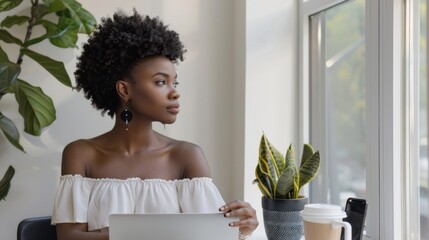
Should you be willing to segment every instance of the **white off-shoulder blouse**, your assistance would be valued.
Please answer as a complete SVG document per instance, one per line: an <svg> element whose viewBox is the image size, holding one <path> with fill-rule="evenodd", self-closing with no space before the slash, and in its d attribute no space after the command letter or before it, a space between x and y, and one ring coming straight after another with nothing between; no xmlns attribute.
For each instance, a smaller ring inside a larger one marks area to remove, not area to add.
<svg viewBox="0 0 429 240"><path fill-rule="evenodd" d="M115 179L95 179L83 177L79 175L65 175L60 177L60 181L55 200L52 218L52 224L63 223L87 223L89 231L98 230L109 226L109 215L113 214L164 213L209 213L218 212L219 207L223 205L224 201L217 188L213 183L211 178L199 178L175 180L150 179L130 178L125 180Z"/></svg>

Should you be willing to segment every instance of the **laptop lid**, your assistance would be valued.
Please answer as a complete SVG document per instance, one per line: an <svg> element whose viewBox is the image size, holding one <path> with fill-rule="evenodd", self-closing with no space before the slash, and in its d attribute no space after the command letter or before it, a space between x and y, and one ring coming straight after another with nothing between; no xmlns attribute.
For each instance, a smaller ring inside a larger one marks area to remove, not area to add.
<svg viewBox="0 0 429 240"><path fill-rule="evenodd" d="M237 218L225 218L222 213L215 213L195 214L181 213L179 214L112 214L109 218L109 240L166 240L170 239L181 240L192 240L196 239L211 240L236 240L238 237L238 228L229 226L229 222L237 221Z"/></svg>

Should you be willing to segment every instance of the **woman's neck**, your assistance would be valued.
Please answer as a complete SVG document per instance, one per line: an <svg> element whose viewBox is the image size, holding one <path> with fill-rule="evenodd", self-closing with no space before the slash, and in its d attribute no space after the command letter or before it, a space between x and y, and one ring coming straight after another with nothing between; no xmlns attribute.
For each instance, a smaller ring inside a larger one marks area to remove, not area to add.
<svg viewBox="0 0 429 240"><path fill-rule="evenodd" d="M166 143L162 139L161 135L154 131L152 127L152 122L136 121L131 121L126 127L126 124L120 120L116 120L113 129L108 133L109 137L112 141L116 142L118 146L127 152L131 154L136 151L140 151L144 149L150 149L163 147Z"/></svg>

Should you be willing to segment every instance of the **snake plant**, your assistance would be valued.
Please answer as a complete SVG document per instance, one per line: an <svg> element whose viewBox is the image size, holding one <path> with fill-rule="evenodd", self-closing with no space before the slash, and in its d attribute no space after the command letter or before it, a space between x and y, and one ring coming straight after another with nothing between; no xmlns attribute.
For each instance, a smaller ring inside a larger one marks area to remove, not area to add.
<svg viewBox="0 0 429 240"><path fill-rule="evenodd" d="M259 158L255 173L256 177L254 181L258 186L264 197L268 198L285 199L294 199L302 197L299 194L302 187L303 186L311 181L317 174L320 167L320 158L319 151L314 152L313 147L309 144L304 144L300 166L298 168L296 164L295 152L291 144L290 144L285 156L274 147L263 134L261 138L259 149Z"/></svg>

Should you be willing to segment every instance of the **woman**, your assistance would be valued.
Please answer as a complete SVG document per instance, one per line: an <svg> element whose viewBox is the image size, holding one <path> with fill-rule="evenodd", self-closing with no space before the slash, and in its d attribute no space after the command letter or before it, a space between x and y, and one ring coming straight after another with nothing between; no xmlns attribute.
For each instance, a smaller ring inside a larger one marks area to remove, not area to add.
<svg viewBox="0 0 429 240"><path fill-rule="evenodd" d="M192 212L224 212L225 217L239 217L239 221L231 221L230 226L239 228L239 239L244 239L252 233L258 225L255 211L247 202L237 201L225 204L215 185L211 181L209 169L203 152L200 147L191 143L172 139L162 135L153 130L151 122L158 121L164 124L171 124L175 122L180 109L177 76L174 65L178 60L183 61L184 48L176 32L169 30L159 19L141 16L135 10L133 15L129 16L121 12L115 13L112 18L104 19L84 46L82 54L79 58L75 74L78 89L83 89L86 97L91 100L94 107L115 118L115 124L112 130L91 139L78 140L67 145L63 151L62 174L56 198L52 220L56 227L59 240L76 239L108 239L108 216L113 213L169 213Z"/></svg>

